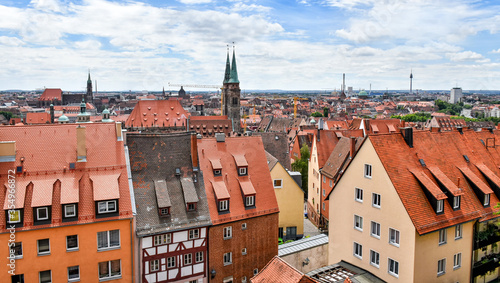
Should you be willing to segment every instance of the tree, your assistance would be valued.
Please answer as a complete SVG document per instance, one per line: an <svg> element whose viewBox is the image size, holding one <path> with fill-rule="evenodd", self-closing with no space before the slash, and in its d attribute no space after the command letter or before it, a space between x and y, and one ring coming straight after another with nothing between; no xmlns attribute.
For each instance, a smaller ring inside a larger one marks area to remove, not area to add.
<svg viewBox="0 0 500 283"><path fill-rule="evenodd" d="M301 173L302 183L302 190L304 191L305 197L307 200L308 186L308 161L310 156L310 152L308 147L306 143L301 147L300 152L301 158L297 160L291 164L293 172L294 171L296 171Z"/></svg>
<svg viewBox="0 0 500 283"><path fill-rule="evenodd" d="M327 118L328 118L329 114L329 110L328 107L324 107L323 112L323 116Z"/></svg>
<svg viewBox="0 0 500 283"><path fill-rule="evenodd" d="M310 115L313 117L323 117L323 113L322 115L321 113L317 111L313 113Z"/></svg>
<svg viewBox="0 0 500 283"><path fill-rule="evenodd" d="M0 111L0 115L3 115L6 119L8 121L14 116L13 113L4 111Z"/></svg>

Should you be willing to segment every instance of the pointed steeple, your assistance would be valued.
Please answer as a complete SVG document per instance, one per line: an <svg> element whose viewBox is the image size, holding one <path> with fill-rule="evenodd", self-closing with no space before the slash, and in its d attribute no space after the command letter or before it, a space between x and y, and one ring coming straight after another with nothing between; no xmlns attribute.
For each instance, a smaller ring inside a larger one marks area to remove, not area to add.
<svg viewBox="0 0 500 283"><path fill-rule="evenodd" d="M233 55L231 67L229 83L239 83L237 71L235 55L235 50L233 45Z"/></svg>
<svg viewBox="0 0 500 283"><path fill-rule="evenodd" d="M90 75L90 69L88 75L88 79L87 83L90 84L92 83Z"/></svg>
<svg viewBox="0 0 500 283"><path fill-rule="evenodd" d="M223 84L224 82L224 84L229 82L231 69L230 65L229 52L229 45L227 48L227 56L225 72L224 79Z"/></svg>

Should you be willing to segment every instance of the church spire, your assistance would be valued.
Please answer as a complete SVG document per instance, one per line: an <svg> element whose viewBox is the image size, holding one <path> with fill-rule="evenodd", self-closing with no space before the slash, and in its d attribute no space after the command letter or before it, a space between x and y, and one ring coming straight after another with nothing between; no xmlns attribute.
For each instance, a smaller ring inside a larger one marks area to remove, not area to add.
<svg viewBox="0 0 500 283"><path fill-rule="evenodd" d="M231 69L230 65L229 50L229 45L227 48L227 54L226 67L225 72L224 79L223 83L228 83L230 79L230 75Z"/></svg>
<svg viewBox="0 0 500 283"><path fill-rule="evenodd" d="M237 71L235 55L235 50L233 45L233 55L231 67L229 83L239 83Z"/></svg>
<svg viewBox="0 0 500 283"><path fill-rule="evenodd" d="M90 71L89 69L88 75L88 79L87 83L90 84L92 83L90 75Z"/></svg>

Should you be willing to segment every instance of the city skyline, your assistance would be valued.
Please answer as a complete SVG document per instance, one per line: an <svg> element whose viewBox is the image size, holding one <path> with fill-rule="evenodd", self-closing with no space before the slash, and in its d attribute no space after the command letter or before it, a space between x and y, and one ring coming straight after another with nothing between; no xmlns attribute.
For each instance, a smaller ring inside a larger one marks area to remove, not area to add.
<svg viewBox="0 0 500 283"><path fill-rule="evenodd" d="M159 91L170 83L222 85L227 45L235 44L238 69L242 89L280 89L284 90L339 89L342 82L342 73L346 73L346 84L356 89L391 89L402 90L409 89L411 69L413 73L413 89L450 89L457 86L467 90L500 90L500 49L496 39L500 26L500 6L483 1L412 1L338 0L316 1L303 0L292 3L284 1L250 1L183 0L166 3L156 0L131 1L79 0L34 0L30 1L4 1L0 8L0 51L3 55L0 82L0 90L54 87L69 91L84 91L88 69L101 91L142 90Z"/></svg>

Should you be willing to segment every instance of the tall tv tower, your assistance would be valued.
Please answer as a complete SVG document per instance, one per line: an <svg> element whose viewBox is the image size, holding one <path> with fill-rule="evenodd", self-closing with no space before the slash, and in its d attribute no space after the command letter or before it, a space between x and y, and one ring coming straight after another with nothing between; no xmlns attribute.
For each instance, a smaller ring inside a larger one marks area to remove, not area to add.
<svg viewBox="0 0 500 283"><path fill-rule="evenodd" d="M410 94L412 94L412 82L413 76L412 71L411 69L410 78Z"/></svg>

